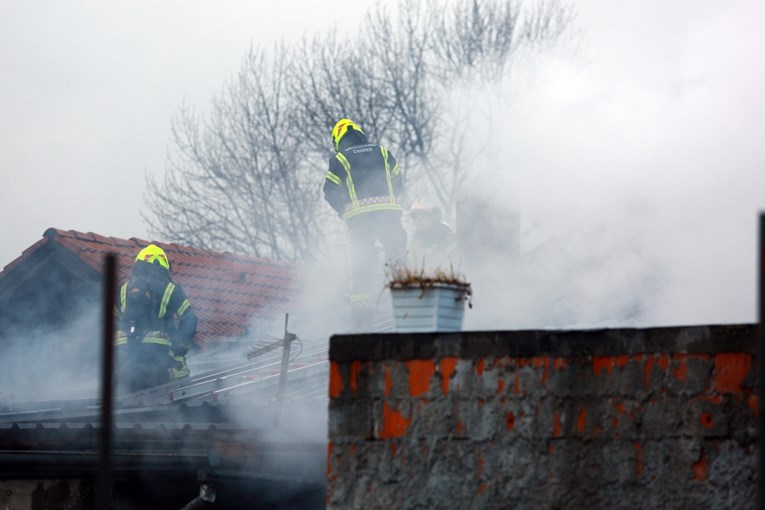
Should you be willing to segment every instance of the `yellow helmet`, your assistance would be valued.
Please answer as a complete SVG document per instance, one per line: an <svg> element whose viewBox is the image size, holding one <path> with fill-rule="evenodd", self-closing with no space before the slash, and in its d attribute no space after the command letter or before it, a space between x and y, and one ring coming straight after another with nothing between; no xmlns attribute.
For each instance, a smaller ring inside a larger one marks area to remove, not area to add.
<svg viewBox="0 0 765 510"><path fill-rule="evenodd" d="M345 118L338 121L333 128L332 133L332 140L335 147L339 152L339 142L348 131L351 128L362 133L364 133L359 126L355 123L349 119Z"/></svg>
<svg viewBox="0 0 765 510"><path fill-rule="evenodd" d="M151 244L140 251L135 260L136 262L141 261L151 264L157 263L167 270L169 270L169 261L164 251L159 247L153 244Z"/></svg>

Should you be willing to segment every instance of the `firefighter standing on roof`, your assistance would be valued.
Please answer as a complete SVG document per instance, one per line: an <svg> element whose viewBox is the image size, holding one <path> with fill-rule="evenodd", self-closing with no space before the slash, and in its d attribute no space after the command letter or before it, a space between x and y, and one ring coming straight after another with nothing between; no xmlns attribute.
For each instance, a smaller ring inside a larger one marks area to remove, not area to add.
<svg viewBox="0 0 765 510"><path fill-rule="evenodd" d="M121 287L115 308L117 331L115 335L115 346L117 350L118 376L122 385L127 387L129 392L187 377L189 373L185 358L197 329L197 318L181 286L173 283L170 274L170 265L164 250L152 244L140 251L135 260L130 279Z"/></svg>
<svg viewBox="0 0 765 510"><path fill-rule="evenodd" d="M454 257L457 246L456 234L448 224L442 221L440 208L430 203L426 199L420 198L413 202L408 212L409 216L414 224L415 228L410 244L412 257L414 266L430 271L440 268L447 271L454 262Z"/></svg>
<svg viewBox="0 0 765 510"><path fill-rule="evenodd" d="M374 242L379 241L384 248L386 260L389 264L404 261L406 254L406 233L401 223L402 211L401 199L404 191L403 175L393 155L384 147L369 142L360 127L349 119L342 119L336 123L332 131L332 141L337 152L329 161L329 168L323 190L326 200L346 223L351 254L351 300L356 329L369 327L373 312L369 302L375 293L373 286L375 271L379 270Z"/></svg>

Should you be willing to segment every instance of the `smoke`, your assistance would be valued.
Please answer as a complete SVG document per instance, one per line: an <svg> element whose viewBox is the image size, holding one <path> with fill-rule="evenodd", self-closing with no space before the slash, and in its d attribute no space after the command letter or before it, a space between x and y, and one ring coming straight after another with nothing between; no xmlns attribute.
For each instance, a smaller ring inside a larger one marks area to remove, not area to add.
<svg viewBox="0 0 765 510"><path fill-rule="evenodd" d="M462 268L475 286L475 308L465 316L470 329L569 327L751 322L755 320L756 213L765 207L765 151L756 138L763 130L765 107L761 92L765 76L765 65L755 52L765 40L759 28L765 16L762 6L751 2L723 8L710 4L654 5L655 11L636 6L600 11L593 7L580 11L579 22L586 30L579 51L572 55L569 47L520 59L500 84L474 84L454 93L454 105L468 104L473 177L462 197L481 204L479 217L468 207L457 228L474 233L469 246L462 245Z"/></svg>
<svg viewBox="0 0 765 510"><path fill-rule="evenodd" d="M598 2L577 5L579 26L585 28L580 44L570 41L556 51L520 55L499 84L480 80L455 86L451 100L451 121L469 126L466 160L470 162L471 178L462 195L462 216L449 218L463 241L469 232L471 243L462 242L459 268L474 283L474 308L466 313L465 329L498 329L746 322L754 321L756 213L763 205L765 152L759 140L765 117L762 93L765 64L755 52L762 44L763 7L747 1L723 8L712 2L614 6ZM87 383L96 395L99 328L96 310L87 310L64 331L37 330L18 335L3 357L3 391L30 395ZM290 306L290 330L302 337L328 342L329 335L350 330L346 298L348 273L342 235L333 234L317 259L303 268L300 300ZM282 337L283 314L252 331ZM80 373L80 352L92 353L87 374ZM381 283L379 310L388 307ZM481 205L479 217L469 203Z"/></svg>
<svg viewBox="0 0 765 510"><path fill-rule="evenodd" d="M45 318L33 315L40 312L33 307L27 312L35 321L22 321L23 326L10 328L2 332L3 350L0 360L0 406L14 407L17 403L29 403L33 401L79 398L97 398L100 385L100 362L102 337L101 314L101 302L81 302L69 309L68 317L61 326L52 326L45 324ZM28 325L37 322L37 327Z"/></svg>

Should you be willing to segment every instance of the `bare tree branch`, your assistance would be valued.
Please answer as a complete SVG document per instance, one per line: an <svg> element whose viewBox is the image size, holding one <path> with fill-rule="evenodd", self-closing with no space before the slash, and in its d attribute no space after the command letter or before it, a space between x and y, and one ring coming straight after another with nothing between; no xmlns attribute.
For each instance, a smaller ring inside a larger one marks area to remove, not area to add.
<svg viewBox="0 0 765 510"><path fill-rule="evenodd" d="M321 249L321 235L332 212L322 202L320 191L328 157L333 155L329 134L332 126L341 117L350 117L395 154L412 190L425 190L438 199L447 211L453 211L457 192L465 183L471 167L465 159L467 134L459 119L449 118L445 107L454 84L501 80L516 53L522 49L538 51L555 44L571 27L574 10L556 0L531 5L511 0L479 0L452 3L448 9L439 0L401 0L394 13L381 6L369 12L364 23L344 38L333 33L306 39L294 46L275 46L272 51L249 49L238 75L222 89L205 118L182 106L173 121L172 142L164 177L159 181L148 176L145 219L160 236L204 248L238 251L299 261Z"/></svg>

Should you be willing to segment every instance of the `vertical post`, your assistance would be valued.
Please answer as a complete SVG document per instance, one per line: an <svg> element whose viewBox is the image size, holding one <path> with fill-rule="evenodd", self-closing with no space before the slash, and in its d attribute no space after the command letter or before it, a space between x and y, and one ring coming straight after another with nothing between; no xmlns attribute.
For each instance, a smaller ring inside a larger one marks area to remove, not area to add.
<svg viewBox="0 0 765 510"><path fill-rule="evenodd" d="M758 416L759 425L758 430L759 458L758 467L759 465L758 475L759 509L765 510L765 446L764 442L765 422L765 213L760 213L759 222L758 287L758 319L757 338Z"/></svg>
<svg viewBox="0 0 765 510"><path fill-rule="evenodd" d="M291 342L290 333L288 333L288 323L289 315L288 312L285 316L285 332L283 342L283 348L280 373L277 394L277 399L280 404L282 401L286 384L287 374L289 365L290 347Z"/></svg>
<svg viewBox="0 0 765 510"><path fill-rule="evenodd" d="M114 254L107 254L105 258L104 273L104 295L101 384L101 407L100 448L96 508L105 510L110 508L111 477L112 401L112 388L114 368L113 347L115 294L116 290L116 258Z"/></svg>
<svg viewBox="0 0 765 510"><path fill-rule="evenodd" d="M278 423L280 419L282 403L287 380L287 376L289 365L290 350L292 341L296 339L296 335L288 332L288 323L289 315L288 312L285 316L285 330L283 342L283 348L281 364L277 393L277 400L278 410L275 416L276 416L275 422Z"/></svg>

